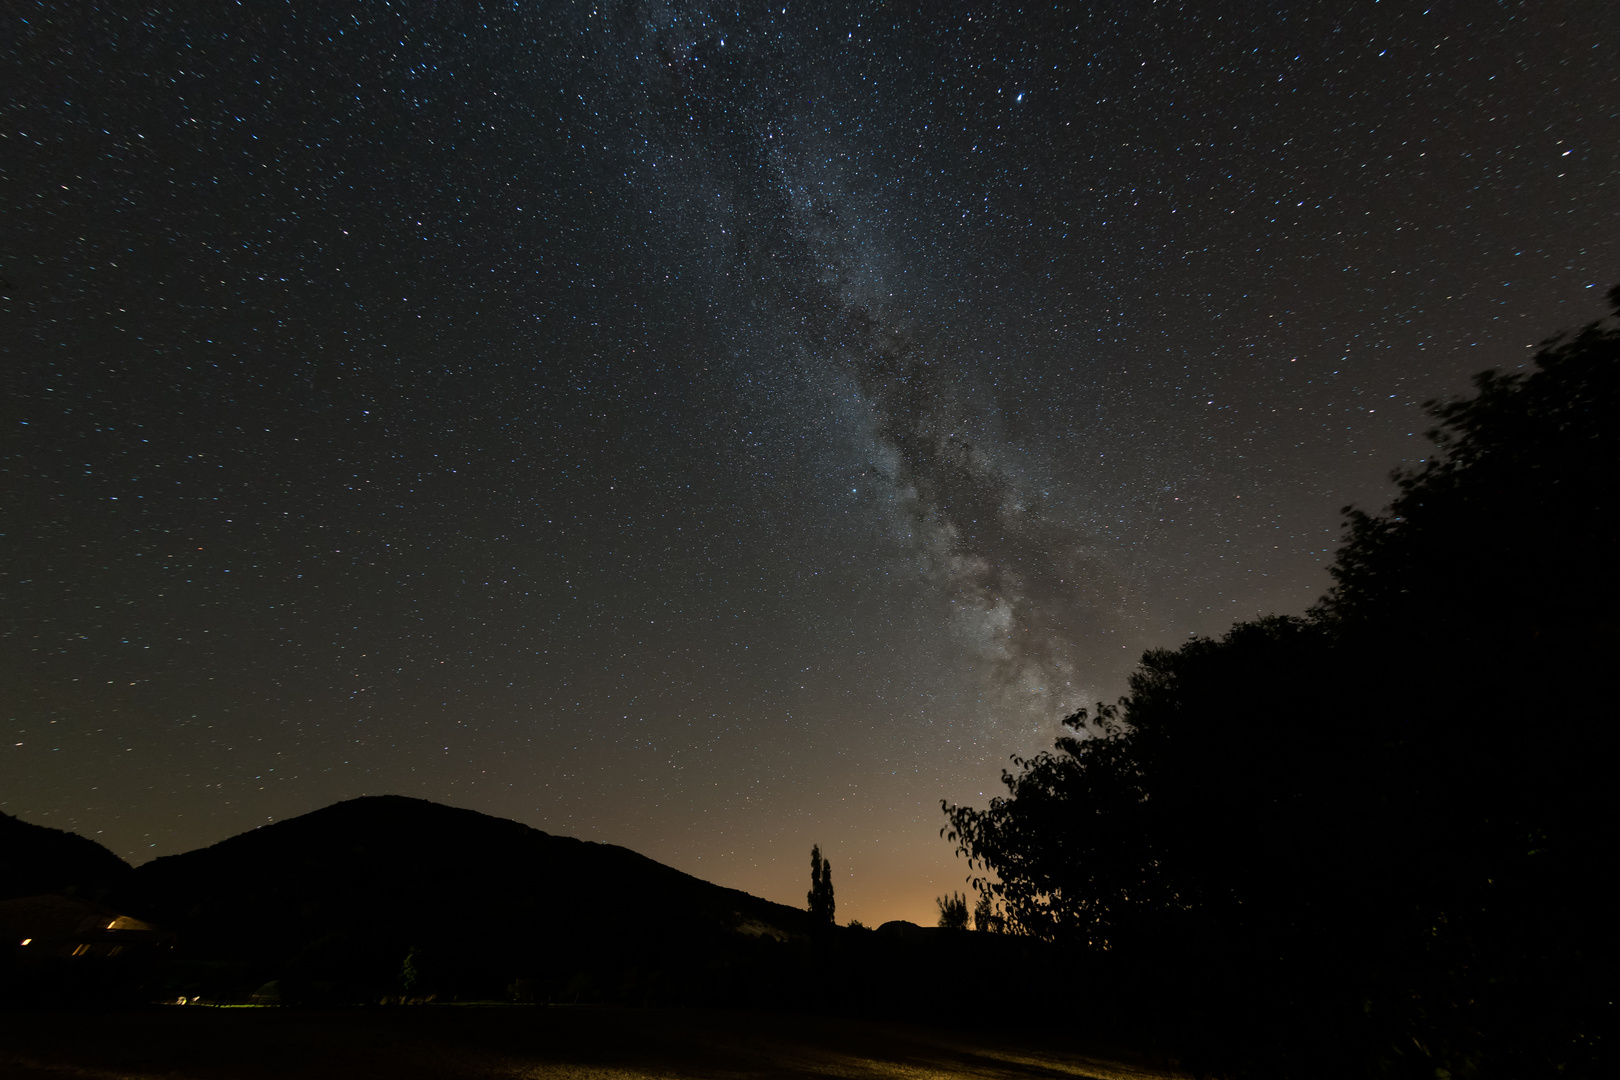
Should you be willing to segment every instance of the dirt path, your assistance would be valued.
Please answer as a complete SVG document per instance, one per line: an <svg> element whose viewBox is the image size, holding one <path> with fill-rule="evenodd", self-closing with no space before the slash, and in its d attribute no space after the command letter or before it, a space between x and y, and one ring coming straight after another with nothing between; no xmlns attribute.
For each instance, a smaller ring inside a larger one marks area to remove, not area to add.
<svg viewBox="0 0 1620 1080"><path fill-rule="evenodd" d="M956 1034L930 1029L829 1018L755 1013L538 1007L523 1008L435 1007L314 1012L190 1007L126 1013L0 1013L0 1076L10 1080L388 1080L743 1080L753 1078L883 1080L1057 1080L1165 1080L1171 1073L1096 1057L1053 1041Z"/></svg>

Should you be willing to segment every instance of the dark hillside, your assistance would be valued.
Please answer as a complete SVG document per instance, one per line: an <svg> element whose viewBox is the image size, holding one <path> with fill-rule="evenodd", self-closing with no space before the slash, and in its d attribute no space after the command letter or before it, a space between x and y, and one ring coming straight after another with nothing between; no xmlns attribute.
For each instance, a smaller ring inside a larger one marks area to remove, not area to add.
<svg viewBox="0 0 1620 1080"><path fill-rule="evenodd" d="M70 891L95 895L131 870L128 864L103 846L82 836L56 829L37 825L0 813L0 900L37 894Z"/></svg>
<svg viewBox="0 0 1620 1080"><path fill-rule="evenodd" d="M173 1001L180 993L212 1001L302 1005L469 999L792 1009L937 1022L939 987L959 983L999 987L961 1023L1028 1023L1053 1013L1067 968L1059 954L1032 938L888 924L876 931L825 925L809 913L700 880L620 847L554 836L515 822L412 798L383 796L356 799L243 834L198 851L161 858L123 874L105 902L163 929L165 948L155 964L121 965L111 991L97 981L86 991L62 968L55 1000ZM11 987L31 1001L41 996L40 972ZM1062 998L1065 1010L1079 1000L1072 987Z"/></svg>
<svg viewBox="0 0 1620 1080"><path fill-rule="evenodd" d="M284 993L343 999L374 998L379 995L506 995L516 985L520 996L638 999L723 995L726 966L751 966L750 954L789 949L786 939L810 933L807 913L696 879L623 848L551 835L511 821L402 796L359 798L252 831L199 851L161 858L135 870L117 897L122 907L178 932L194 991L238 995L274 979Z"/></svg>

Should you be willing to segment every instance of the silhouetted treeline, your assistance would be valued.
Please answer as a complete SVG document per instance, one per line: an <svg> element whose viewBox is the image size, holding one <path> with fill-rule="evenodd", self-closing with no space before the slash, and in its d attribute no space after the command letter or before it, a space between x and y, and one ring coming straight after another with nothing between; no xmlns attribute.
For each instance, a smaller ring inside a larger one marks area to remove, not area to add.
<svg viewBox="0 0 1620 1080"><path fill-rule="evenodd" d="M1429 406L1438 452L1418 469L1395 474L1399 495L1381 516L1347 508L1348 532L1332 569L1335 587L1308 615L1238 623L1226 637L1146 653L1120 705L1070 718L1076 734L1004 776L1009 792L986 809L947 807L948 829L1016 930L1074 949L1077 983L1107 968L1112 984L1094 1014L1176 1046L1188 1064L1219 1073L1260 1076L1512 1077L1610 1075L1615 953L1607 866L1615 849L1614 747L1620 464L1620 330L1599 323L1545 345L1529 373L1479 376L1471 399Z"/></svg>

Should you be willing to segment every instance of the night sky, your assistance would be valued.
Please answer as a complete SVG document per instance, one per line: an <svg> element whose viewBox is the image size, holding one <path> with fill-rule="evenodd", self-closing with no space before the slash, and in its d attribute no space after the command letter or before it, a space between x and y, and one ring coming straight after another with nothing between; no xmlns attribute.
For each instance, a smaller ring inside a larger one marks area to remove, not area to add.
<svg viewBox="0 0 1620 1080"><path fill-rule="evenodd" d="M5 4L0 139L0 514L0 811L90 836L137 863L368 792L416 795L630 848L704 878L802 907L813 842L834 864L839 919L934 921L933 896L962 886L966 867L940 837L940 799L985 801L1009 755L1046 748L1068 711L1118 696L1139 653L1263 613L1301 612L1326 588L1343 505L1387 502L1389 469L1424 455L1422 400L1465 392L1475 370L1523 365L1548 333L1597 318L1620 271L1620 79L1608 1L967 4L431 3L99 4Z"/></svg>

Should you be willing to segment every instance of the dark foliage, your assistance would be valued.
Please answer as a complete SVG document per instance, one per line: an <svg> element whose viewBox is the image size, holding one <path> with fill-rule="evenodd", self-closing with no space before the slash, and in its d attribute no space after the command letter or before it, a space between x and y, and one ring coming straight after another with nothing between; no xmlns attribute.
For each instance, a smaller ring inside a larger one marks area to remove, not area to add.
<svg viewBox="0 0 1620 1080"><path fill-rule="evenodd" d="M1544 346L1531 373L1479 376L1473 398L1431 405L1438 453L1417 470L1395 474L1399 495L1381 516L1347 508L1347 538L1332 569L1336 586L1306 618L1275 617L1237 625L1224 637L1146 653L1119 707L1069 718L1075 734L1003 776L1009 793L986 808L947 807L948 831L1016 932L1069 945L1120 965L1121 1021L1174 1036L1191 1064L1225 1073L1264 1076L1577 1076L1605 1071L1615 957L1603 865L1614 848L1614 710L1608 686L1616 643L1616 432L1620 430L1620 331L1597 324Z"/></svg>
<svg viewBox="0 0 1620 1080"><path fill-rule="evenodd" d="M1595 628L1616 626L1617 576L1612 570L1617 509L1614 468L1620 436L1620 329L1594 322L1573 336L1560 336L1544 344L1532 372L1503 375L1488 371L1476 376L1474 397L1427 406L1439 424L1430 434L1440 451L1417 469L1393 474L1400 493L1384 515L1374 516L1347 506L1349 534L1332 570L1336 584L1321 610L1347 622L1473 624L1521 638L1551 633L1583 638ZM1619 285L1608 295L1620 314Z"/></svg>
<svg viewBox="0 0 1620 1080"><path fill-rule="evenodd" d="M993 898L985 892L980 891L974 906L973 919L974 929L984 932L1000 933L1005 931L1005 920Z"/></svg>

